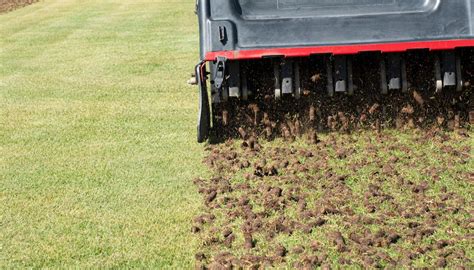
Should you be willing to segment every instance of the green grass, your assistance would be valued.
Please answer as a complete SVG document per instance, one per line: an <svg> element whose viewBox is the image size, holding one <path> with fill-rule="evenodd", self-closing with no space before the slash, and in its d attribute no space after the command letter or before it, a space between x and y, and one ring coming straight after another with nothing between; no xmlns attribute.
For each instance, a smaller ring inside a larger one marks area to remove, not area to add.
<svg viewBox="0 0 474 270"><path fill-rule="evenodd" d="M200 248L202 239L190 232L192 220L202 209L202 200L191 180L197 176L209 176L210 172L201 162L205 151L195 141L198 89L185 84L198 59L198 29L194 9L195 0L44 0L36 4L0 16L0 268L193 268L194 254ZM471 186L460 183L451 176L473 170L472 158L468 164L458 164L441 176L441 183L472 202ZM435 167L440 161L436 159L437 145L428 143L426 148L411 144L405 133L393 135L423 156L433 156L428 165ZM355 191L360 190L375 168L369 165L348 180ZM417 168L405 164L401 173L417 182L425 180ZM302 234L285 240L291 246L305 241ZM344 163L333 159L331 165L341 169L340 173L349 173ZM463 144L472 147L472 139L459 139ZM360 150L354 160L366 158ZM472 244L465 249L472 258ZM278 140L270 145L285 144ZM364 144L354 146L362 151Z"/></svg>
<svg viewBox="0 0 474 270"><path fill-rule="evenodd" d="M197 89L187 86L185 82L198 60L198 35L193 0L47 0L0 16L0 268L23 267L192 267L197 241L190 233L190 222L198 210L200 200L191 180L196 176L208 173L201 162L204 151L195 142L195 125L197 106Z"/></svg>

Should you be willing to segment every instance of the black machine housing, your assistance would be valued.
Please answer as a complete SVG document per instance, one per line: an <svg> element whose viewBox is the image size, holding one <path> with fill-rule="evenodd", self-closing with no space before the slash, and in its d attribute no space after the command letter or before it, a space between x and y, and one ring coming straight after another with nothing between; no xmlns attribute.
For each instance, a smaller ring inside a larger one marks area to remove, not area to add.
<svg viewBox="0 0 474 270"><path fill-rule="evenodd" d="M459 57L456 52L457 48L474 46L474 0L197 0L196 11L199 19L200 35L200 57L202 62L195 68L201 91L200 98L200 111L198 127L198 141L203 142L208 138L211 122L207 78L209 69L212 103L224 102L233 96L246 100L251 92L246 83L246 74L242 71L241 62L250 59L277 59L271 62L274 79L274 92L276 99L288 93L297 98L301 97L300 72L300 64L296 57L306 57L317 55L327 58L327 93L332 96L339 92L351 95L354 90L352 79L352 55L361 52L373 51L381 53L379 64L381 92L385 94L390 90L407 91L405 59L403 53L408 50L417 49L440 50L435 54L434 69L437 90L452 86L460 90L462 86L461 67Z"/></svg>

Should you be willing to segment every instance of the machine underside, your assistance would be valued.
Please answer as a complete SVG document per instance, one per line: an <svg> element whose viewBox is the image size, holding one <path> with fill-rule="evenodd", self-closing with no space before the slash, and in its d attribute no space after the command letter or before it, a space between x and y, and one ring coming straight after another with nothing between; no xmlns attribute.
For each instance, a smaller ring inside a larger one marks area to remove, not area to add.
<svg viewBox="0 0 474 270"><path fill-rule="evenodd" d="M196 77L201 88L198 141L202 142L209 138L244 137L250 134L272 138L279 136L293 138L301 134L335 130L348 131L361 128L403 127L407 126L453 128L469 125L474 119L472 88L474 68L473 0L414 0L364 1L358 0L331 1L321 0L305 1L267 0L258 1L234 0L216 2L202 0L197 3L201 32L201 62L196 69Z"/></svg>
<svg viewBox="0 0 474 270"><path fill-rule="evenodd" d="M360 128L404 127L408 126L453 128L467 125L474 120L473 97L472 89L474 70L474 51L471 47L457 50L440 51L416 50L403 53L389 53L385 54L370 52L353 55L317 55L301 58L271 58L252 60L226 60L220 58L207 64L208 73L209 96L202 99L210 99L209 116L201 115L201 125L208 125L209 132L203 131L199 139L203 141L210 135L220 138L229 137L240 137L251 133L269 138L280 136L293 138L306 132L339 130L348 131ZM201 70L205 65L198 65Z"/></svg>

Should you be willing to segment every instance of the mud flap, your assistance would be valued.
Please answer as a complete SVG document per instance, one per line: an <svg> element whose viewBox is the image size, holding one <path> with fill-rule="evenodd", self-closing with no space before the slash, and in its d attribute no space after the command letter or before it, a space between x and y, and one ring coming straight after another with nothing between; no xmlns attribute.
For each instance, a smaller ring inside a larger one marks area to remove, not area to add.
<svg viewBox="0 0 474 270"><path fill-rule="evenodd" d="M198 143L203 143L208 139L210 130L210 110L208 94L206 80L206 75L202 73L205 72L205 62L201 62L201 63L197 65L195 70L196 72L196 78L198 82L199 90L199 109L197 129L197 139Z"/></svg>

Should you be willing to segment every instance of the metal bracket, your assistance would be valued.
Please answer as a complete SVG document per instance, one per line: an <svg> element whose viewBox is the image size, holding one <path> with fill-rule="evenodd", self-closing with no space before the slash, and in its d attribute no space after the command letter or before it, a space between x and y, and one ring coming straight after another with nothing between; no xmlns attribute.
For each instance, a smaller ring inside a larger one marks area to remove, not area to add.
<svg viewBox="0 0 474 270"><path fill-rule="evenodd" d="M281 74L282 83L281 84L282 94L292 94L293 92L293 63L290 61L286 61L282 63Z"/></svg>
<svg viewBox="0 0 474 270"><path fill-rule="evenodd" d="M328 83L327 81L328 95L331 97L338 92L346 93L351 96L354 92L353 78L352 69L352 59L350 55L336 55L328 59L327 67L327 71Z"/></svg>
<svg viewBox="0 0 474 270"><path fill-rule="evenodd" d="M450 87L454 87L457 91L461 91L463 87L463 83L461 65L460 57L456 51L452 50L453 51L444 51L439 54L435 56L435 68L436 90L438 92L445 88Z"/></svg>
<svg viewBox="0 0 474 270"><path fill-rule="evenodd" d="M281 82L280 65L281 64L275 61L273 64L274 72L275 87L274 85L275 91L274 89L275 97L276 99L280 99L282 95Z"/></svg>
<svg viewBox="0 0 474 270"><path fill-rule="evenodd" d="M406 65L405 60L403 55L399 53L389 53L391 54L381 56L380 64L381 86L381 90L382 94L388 94L388 90L402 90L405 94L408 90L408 83L406 73Z"/></svg>
<svg viewBox="0 0 474 270"><path fill-rule="evenodd" d="M225 78L226 64L227 58L218 56L217 59L216 63L214 67L215 68L213 74L214 74L214 78L212 78L213 81L215 86L217 89L221 89L222 86Z"/></svg>
<svg viewBox="0 0 474 270"><path fill-rule="evenodd" d="M199 110L197 128L197 142L201 143L207 140L209 136L210 128L211 130L210 111L209 100L206 81L206 64L203 60L195 67L195 71L196 77L199 87Z"/></svg>
<svg viewBox="0 0 474 270"><path fill-rule="evenodd" d="M240 73L241 75L240 63L237 61L233 61L228 63L227 67L229 71L229 75L227 83L225 87L228 87L229 96L231 97L240 98L241 94L241 78Z"/></svg>

